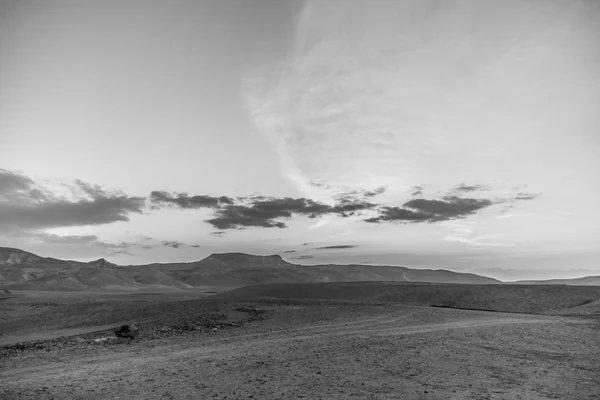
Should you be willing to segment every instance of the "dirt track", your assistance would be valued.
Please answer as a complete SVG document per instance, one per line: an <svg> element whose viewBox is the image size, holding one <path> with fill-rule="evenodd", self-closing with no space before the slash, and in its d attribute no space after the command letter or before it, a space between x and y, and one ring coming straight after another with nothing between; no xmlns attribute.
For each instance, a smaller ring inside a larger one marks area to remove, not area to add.
<svg viewBox="0 0 600 400"><path fill-rule="evenodd" d="M111 348L27 355L0 361L0 398L13 399L102 399L106 398L139 399L235 398L276 399L297 398L320 399L519 399L592 399L600 390L596 377L600 371L594 353L598 331L596 323L583 323L559 317L535 316L402 306L389 308L330 306L315 317L317 305L299 308L277 308L274 318L243 329L174 338Z"/></svg>

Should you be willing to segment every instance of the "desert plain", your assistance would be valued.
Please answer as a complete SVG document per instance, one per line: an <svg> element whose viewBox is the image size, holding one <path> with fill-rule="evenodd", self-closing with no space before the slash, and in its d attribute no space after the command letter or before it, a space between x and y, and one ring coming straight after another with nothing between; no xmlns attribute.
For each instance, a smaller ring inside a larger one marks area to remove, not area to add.
<svg viewBox="0 0 600 400"><path fill-rule="evenodd" d="M158 293L50 292L10 291L0 301L0 399L427 399L597 399L600 395L600 287L587 286L438 284L386 282L353 282L349 283L309 283L257 285L228 291L199 289ZM140 331L136 339L116 338L112 329L124 323L135 324Z"/></svg>

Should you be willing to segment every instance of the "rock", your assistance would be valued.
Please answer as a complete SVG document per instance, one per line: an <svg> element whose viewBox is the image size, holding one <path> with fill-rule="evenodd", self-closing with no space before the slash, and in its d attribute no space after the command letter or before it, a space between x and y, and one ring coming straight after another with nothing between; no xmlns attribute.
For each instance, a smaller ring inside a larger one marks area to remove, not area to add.
<svg viewBox="0 0 600 400"><path fill-rule="evenodd" d="M94 339L94 342L97 343L101 343L117 339L114 337L100 337L102 338L98 338Z"/></svg>
<svg viewBox="0 0 600 400"><path fill-rule="evenodd" d="M126 324L124 325L123 325L119 328L115 329L114 332L117 337L130 338L132 339L138 336L139 330L135 325Z"/></svg>

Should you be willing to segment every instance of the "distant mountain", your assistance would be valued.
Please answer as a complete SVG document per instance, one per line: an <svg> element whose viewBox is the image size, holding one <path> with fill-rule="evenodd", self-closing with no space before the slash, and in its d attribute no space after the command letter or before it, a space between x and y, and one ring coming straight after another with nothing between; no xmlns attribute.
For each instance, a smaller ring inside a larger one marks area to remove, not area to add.
<svg viewBox="0 0 600 400"><path fill-rule="evenodd" d="M525 280L510 282L512 284L525 284L529 285L533 284L538 285L561 285L584 286L600 286L600 276L587 276L587 277L568 279L562 279L540 280Z"/></svg>
<svg viewBox="0 0 600 400"><path fill-rule="evenodd" d="M115 267L119 266L115 264L109 262L103 258L102 258L95 261L89 262L88 265L92 266L90 267L103 268L111 267Z"/></svg>
<svg viewBox="0 0 600 400"><path fill-rule="evenodd" d="M441 270L423 270L389 266L353 265L319 265L305 266L289 263L278 255L261 256L238 253L213 254L200 261L185 263L154 264L135 266L119 266L102 259L86 263L41 257L22 250L10 248L0 248L0 286L7 289L22 290L66 290L71 291L102 290L179 289L207 286L231 288L270 283L338 282L377 281L455 283L481 284L502 283L497 280L479 275Z"/></svg>

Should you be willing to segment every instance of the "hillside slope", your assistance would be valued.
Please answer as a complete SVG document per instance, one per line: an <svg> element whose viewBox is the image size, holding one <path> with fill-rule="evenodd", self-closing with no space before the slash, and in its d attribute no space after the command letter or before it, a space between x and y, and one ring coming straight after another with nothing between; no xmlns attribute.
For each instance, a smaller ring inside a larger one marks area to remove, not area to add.
<svg viewBox="0 0 600 400"><path fill-rule="evenodd" d="M560 285L583 286L600 286L600 276L587 276L587 277L567 279L536 280L526 280L511 282L513 284L522 284L529 285L533 284L540 285Z"/></svg>
<svg viewBox="0 0 600 400"><path fill-rule="evenodd" d="M482 285L418 283L402 282L336 282L334 283L314 283L259 285L240 288L213 296L224 299L250 301L265 300L316 301L321 300L405 303L446 307L510 312L533 313L562 312L572 309L576 312L583 306L588 311L595 310L600 299L600 287L553 285L539 285L533 286L500 284Z"/></svg>

